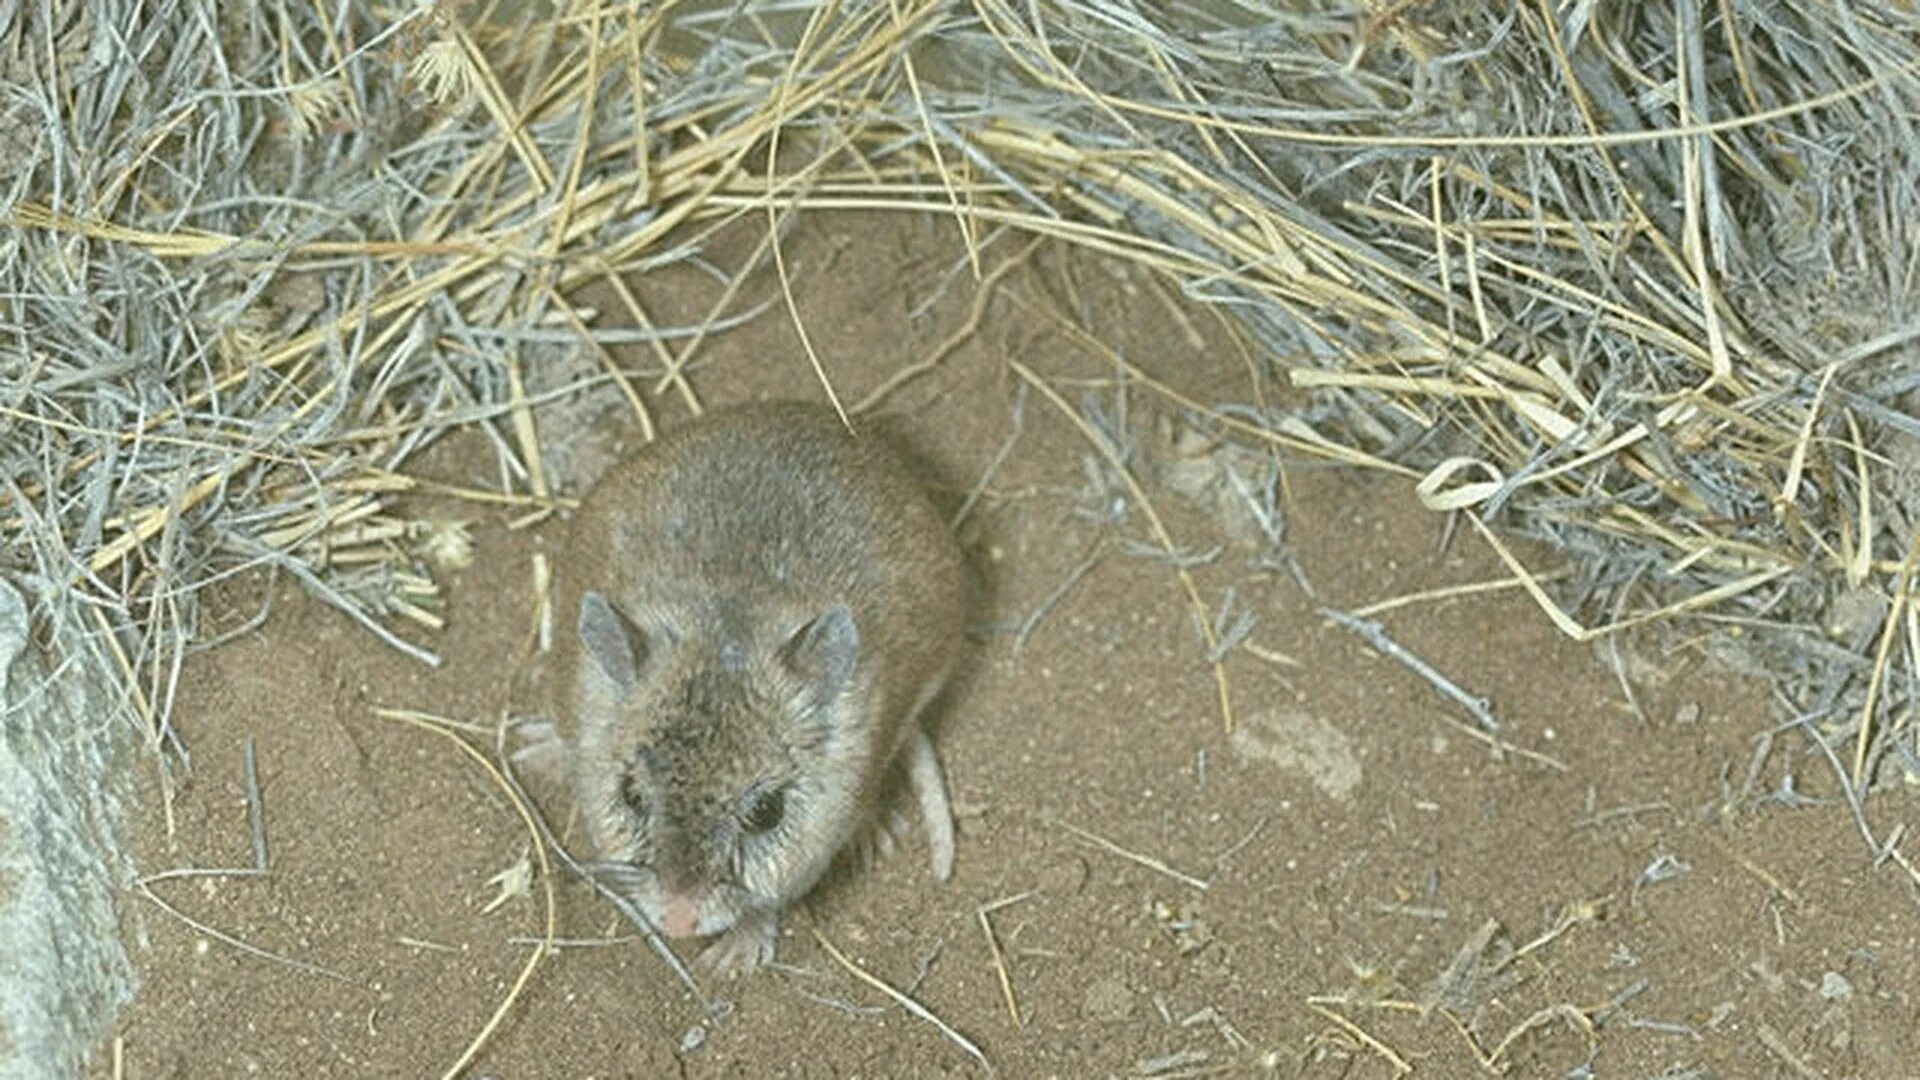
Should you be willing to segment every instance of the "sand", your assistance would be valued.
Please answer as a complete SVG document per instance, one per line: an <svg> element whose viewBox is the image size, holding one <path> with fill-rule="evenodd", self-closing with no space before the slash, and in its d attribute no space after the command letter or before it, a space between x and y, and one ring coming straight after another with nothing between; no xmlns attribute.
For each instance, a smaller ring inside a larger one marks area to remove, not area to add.
<svg viewBox="0 0 1920 1080"><path fill-rule="evenodd" d="M1007 277L980 328L936 368L888 396L879 411L930 460L943 498L957 505L1003 453L961 531L990 588L965 677L940 716L937 738L962 821L955 879L936 888L917 835L895 859L836 877L787 922L777 969L709 990L728 1004L704 1013L602 901L576 881L557 881L559 950L537 970L468 1076L528 1077L981 1075L959 1046L845 971L815 935L967 1036L1004 1076L1395 1076L1402 1061L1424 1076L1563 1075L1587 1063L1604 1076L1897 1076L1916 1058L1917 945L1910 892L1858 844L1821 761L1783 734L1745 787L1757 740L1771 724L1764 686L1716 672L1703 634L1664 651L1645 638L1590 647L1563 639L1517 588L1412 602L1374 616L1389 637L1490 706L1503 740L1536 756L1491 752L1471 716L1406 667L1318 614L1507 576L1473 534L1420 509L1408 484L1289 458L1277 542L1212 499L1226 464L1257 470L1265 455L1172 445L1155 394L1115 389L1112 364L1074 344L1041 310L1073 312L1130 361L1202 402L1252 401L1246 362L1212 311L1189 311L1137 271L1048 254ZM415 505L470 522L475 561L450 573L443 668L429 671L282 580L237 579L208 603L209 639L273 604L264 625L189 662L176 717L192 754L169 837L150 805L133 848L143 871L252 865L242 748L256 743L270 874L160 882L153 890L185 915L280 959L241 951L128 894L122 902L143 987L116 1034L129 1077L440 1075L480 1031L524 966L544 920L539 886L495 900L530 850L523 823L486 773L442 737L375 715L376 707L419 710L490 728L507 707L530 639L533 555L555 556L553 531L464 503ZM836 387L855 400L962 324L973 298L947 221L815 215L788 240L799 307ZM1138 506L1130 507L1079 429L1008 369L1022 361L1077 407L1088 397L1129 422L1137 474L1182 550L1216 555L1192 570L1202 597L1256 619L1225 665L1238 726L1227 733L1186 596ZM709 402L819 393L779 303L706 346L692 383ZM541 418L571 479L639 442L629 414L582 405ZM698 322L719 286L691 270L647 279L657 322ZM456 439L419 466L479 487L497 483L490 453ZM709 254L732 266L753 239L737 233ZM776 294L765 272L742 291L746 307ZM103 1045L94 1072L109 1076L117 1047ZM662 424L686 414L662 394Z"/></svg>

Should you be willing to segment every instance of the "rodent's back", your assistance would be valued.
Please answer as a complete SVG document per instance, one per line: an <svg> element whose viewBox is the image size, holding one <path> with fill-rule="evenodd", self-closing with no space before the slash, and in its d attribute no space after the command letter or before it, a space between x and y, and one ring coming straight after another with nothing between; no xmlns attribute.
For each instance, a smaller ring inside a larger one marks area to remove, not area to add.
<svg viewBox="0 0 1920 1080"><path fill-rule="evenodd" d="M957 547L937 512L904 463L877 438L850 434L833 411L822 406L787 402L722 409L663 436L609 472L588 496L587 507L577 520L564 603L576 605L583 582L628 602L667 605L731 622L781 607L846 603L865 640L889 668L889 680L917 684L944 670L960 626L962 576Z"/></svg>

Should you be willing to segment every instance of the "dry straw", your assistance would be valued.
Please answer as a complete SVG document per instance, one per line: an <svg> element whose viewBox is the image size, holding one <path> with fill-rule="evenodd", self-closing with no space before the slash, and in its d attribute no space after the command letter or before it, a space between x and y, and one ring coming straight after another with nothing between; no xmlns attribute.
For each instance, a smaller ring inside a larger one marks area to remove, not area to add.
<svg viewBox="0 0 1920 1080"><path fill-rule="evenodd" d="M5 571L25 577L64 634L122 672L149 736L161 746L181 656L197 639L197 590L253 566L288 573L398 647L429 661L437 621L426 524L397 510L419 451L455 428L481 431L497 460L498 489L437 494L543 510L553 505L536 424L542 408L583 392L615 393L645 429L662 394L695 403L686 368L702 344L744 313L740 281L764 263L796 315L781 235L795 210L837 208L930 214L951 222L976 273L1031 238L1133 262L1237 318L1259 352L1242 399L1198 401L1165 375L1135 388L1241 439L1417 477L1427 506L1467 518L1556 625L1579 638L1650 626L1770 674L1817 762L1831 761L1872 839L1863 803L1874 784L1920 770L1912 744L1920 617L1908 594L1920 548L1917 275L1920 271L1920 25L1910 5L1700 0L1631 4L1521 0L1511 4L1077 0L859 3L245 4L28 1L0 3L0 518ZM640 302L647 274L695 255L704 236L742 220L766 235L717 308L691 326L658 326ZM597 374L575 386L529 378L566 349L592 357ZM586 284L607 285L617 310L585 312L576 297ZM654 362L622 370L608 346L638 341ZM1268 407L1282 382L1311 392L1304 410ZM1515 554L1513 535L1546 541L1544 567ZM1050 403L1073 407L1041 374L1021 372ZM1129 465L1110 433L1091 439L1115 465ZM1201 626L1215 602L1187 583Z"/></svg>

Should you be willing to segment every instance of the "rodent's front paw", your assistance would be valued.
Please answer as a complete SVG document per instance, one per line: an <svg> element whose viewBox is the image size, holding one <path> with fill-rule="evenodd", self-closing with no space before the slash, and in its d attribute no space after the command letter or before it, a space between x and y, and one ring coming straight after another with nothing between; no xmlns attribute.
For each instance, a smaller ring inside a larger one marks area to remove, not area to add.
<svg viewBox="0 0 1920 1080"><path fill-rule="evenodd" d="M912 829L912 821L899 809L889 809L862 827L848 847L855 865L862 871L869 871L880 861L892 858Z"/></svg>
<svg viewBox="0 0 1920 1080"><path fill-rule="evenodd" d="M696 961L696 966L706 973L724 978L735 978L752 973L773 958L778 930L778 915L766 912L751 912L743 916L703 951Z"/></svg>

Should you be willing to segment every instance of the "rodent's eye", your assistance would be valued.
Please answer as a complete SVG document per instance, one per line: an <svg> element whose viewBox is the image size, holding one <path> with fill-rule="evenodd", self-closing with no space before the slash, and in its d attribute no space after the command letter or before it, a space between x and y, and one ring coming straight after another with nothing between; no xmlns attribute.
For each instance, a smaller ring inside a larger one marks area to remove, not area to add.
<svg viewBox="0 0 1920 1080"><path fill-rule="evenodd" d="M621 786L621 795L630 810L636 814L644 816L647 809L647 794L635 776L630 773L622 777Z"/></svg>
<svg viewBox="0 0 1920 1080"><path fill-rule="evenodd" d="M779 825L784 815L786 785L778 785L763 789L752 797L742 817L742 825L748 834L757 835L766 833Z"/></svg>

